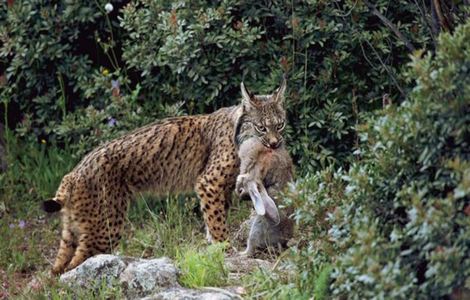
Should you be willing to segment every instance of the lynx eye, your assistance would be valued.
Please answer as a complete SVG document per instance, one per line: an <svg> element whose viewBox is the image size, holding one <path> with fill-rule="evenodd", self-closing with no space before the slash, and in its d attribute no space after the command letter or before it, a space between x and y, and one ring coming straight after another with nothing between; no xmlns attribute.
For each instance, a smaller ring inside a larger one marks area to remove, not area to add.
<svg viewBox="0 0 470 300"><path fill-rule="evenodd" d="M266 133L267 131L266 127L262 125L259 125L253 124L257 132L258 131L260 133Z"/></svg>
<svg viewBox="0 0 470 300"><path fill-rule="evenodd" d="M283 130L285 126L285 122L280 122L282 123L277 124L276 129L279 131Z"/></svg>

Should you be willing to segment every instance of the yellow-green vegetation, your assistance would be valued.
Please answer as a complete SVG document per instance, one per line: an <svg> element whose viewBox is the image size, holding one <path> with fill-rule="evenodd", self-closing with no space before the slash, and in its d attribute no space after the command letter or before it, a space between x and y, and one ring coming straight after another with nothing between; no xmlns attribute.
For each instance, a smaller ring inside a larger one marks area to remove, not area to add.
<svg viewBox="0 0 470 300"><path fill-rule="evenodd" d="M178 252L176 258L178 265L181 270L182 274L180 278L180 283L187 287L193 288L209 286L221 286L227 283L227 272L224 261L225 250L228 244L220 243L211 245L203 249L196 249L187 247L186 249Z"/></svg>
<svg viewBox="0 0 470 300"><path fill-rule="evenodd" d="M259 269L254 271L254 272L243 277L243 283L247 290L249 299L293 299L306 300L311 299L311 291L306 291L303 293L296 288L298 285L298 274L290 273L288 271L289 266L282 263L279 267L273 270L267 270Z"/></svg>
<svg viewBox="0 0 470 300"><path fill-rule="evenodd" d="M329 287L331 282L331 278L330 278L332 270L333 269L331 265L325 265L321 270L317 277L315 281L314 294L314 299L320 300L324 300L329 298Z"/></svg>

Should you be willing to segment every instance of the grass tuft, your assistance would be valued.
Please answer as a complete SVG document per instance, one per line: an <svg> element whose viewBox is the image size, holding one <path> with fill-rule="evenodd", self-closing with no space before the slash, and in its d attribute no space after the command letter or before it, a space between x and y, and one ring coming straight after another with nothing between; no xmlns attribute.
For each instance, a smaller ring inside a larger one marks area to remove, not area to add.
<svg viewBox="0 0 470 300"><path fill-rule="evenodd" d="M177 263L182 272L180 279L180 283L185 286L191 288L210 286L223 286L227 281L228 277L228 273L225 267L224 262L225 249L227 245L224 243L220 243L211 245L200 251L192 249L187 249L184 251L177 253Z"/></svg>
<svg viewBox="0 0 470 300"><path fill-rule="evenodd" d="M177 251L185 247L198 247L204 239L203 233L200 229L202 225L202 218L198 216L194 213L194 209L197 205L196 200L192 197L177 197L173 196L162 199L141 195L131 205L128 224L130 228L123 232L129 237L123 239L121 243L121 251L128 255L144 257L155 257L166 256L171 258L175 258Z"/></svg>

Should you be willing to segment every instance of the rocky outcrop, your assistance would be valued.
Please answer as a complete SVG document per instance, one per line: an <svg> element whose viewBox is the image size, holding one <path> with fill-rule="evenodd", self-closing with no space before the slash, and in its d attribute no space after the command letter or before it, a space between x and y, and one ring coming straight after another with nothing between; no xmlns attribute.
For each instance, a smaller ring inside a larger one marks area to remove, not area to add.
<svg viewBox="0 0 470 300"><path fill-rule="evenodd" d="M243 292L242 288L223 289L217 288L190 289L181 287L177 280L179 271L170 259L165 257L154 259L142 259L103 254L92 257L87 260L76 268L64 274L60 277L60 281L72 287L77 287L97 290L104 285L119 287L123 294L128 299L205 299L218 300L241 299L238 293ZM237 263L235 258L231 258L227 263L230 269L237 269ZM263 265L258 262L249 264L252 267L258 265ZM241 260L246 265L246 257Z"/></svg>
<svg viewBox="0 0 470 300"><path fill-rule="evenodd" d="M225 259L225 265L228 271L228 275L229 279L233 282L239 282L243 276L252 272L259 268L259 269L270 270L273 268L273 263L262 259L250 258L245 256L241 256L237 255L237 256L230 257Z"/></svg>
<svg viewBox="0 0 470 300"><path fill-rule="evenodd" d="M118 285L126 296L131 299L140 298L151 294L151 293L163 291L170 288L179 287L177 280L178 271L170 259L166 258L151 259L151 260L115 256L106 254L95 256L87 260L78 267L62 275L60 281L70 285L85 288L97 289L104 284L107 286Z"/></svg>

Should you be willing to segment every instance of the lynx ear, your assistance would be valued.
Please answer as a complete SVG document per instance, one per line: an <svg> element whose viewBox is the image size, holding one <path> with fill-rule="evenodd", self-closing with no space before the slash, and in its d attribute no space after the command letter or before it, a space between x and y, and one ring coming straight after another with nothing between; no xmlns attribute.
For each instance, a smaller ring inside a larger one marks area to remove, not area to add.
<svg viewBox="0 0 470 300"><path fill-rule="evenodd" d="M255 97L253 93L249 92L246 88L243 82L241 82L241 87L242 97L242 104L245 110L248 110L252 108L256 108L260 105L259 104Z"/></svg>
<svg viewBox="0 0 470 300"><path fill-rule="evenodd" d="M273 93L274 101L277 102L281 103L283 102L286 89L286 78L287 77L283 76L283 79L279 88Z"/></svg>

